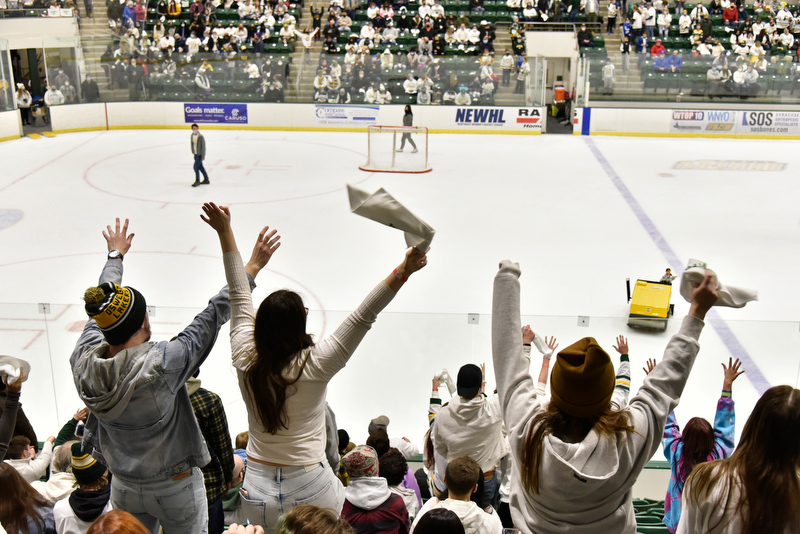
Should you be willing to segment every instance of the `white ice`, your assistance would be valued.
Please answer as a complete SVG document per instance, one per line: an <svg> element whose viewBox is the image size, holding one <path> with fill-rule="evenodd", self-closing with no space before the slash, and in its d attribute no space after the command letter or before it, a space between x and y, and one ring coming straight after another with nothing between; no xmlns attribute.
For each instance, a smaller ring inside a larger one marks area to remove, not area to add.
<svg viewBox="0 0 800 534"><path fill-rule="evenodd" d="M85 318L81 303L83 289L95 284L107 254L101 231L117 217L130 218L135 240L125 262L124 283L138 288L153 307L154 339L169 339L183 328L225 282L218 240L198 216L204 200L230 205L239 245L245 257L264 224L280 230L283 246L257 280L256 303L277 287L294 288L306 297L316 338L330 334L349 311L401 261L404 251L403 233L350 214L345 189L348 182L371 192L383 187L436 229L427 269L413 276L383 314L347 366L329 385L328 400L354 442L364 442L369 419L383 413L391 418L390 436L405 435L421 446L432 375L446 366L454 375L462 364L486 362L489 386L494 386L490 347L492 281L500 259L509 258L522 265L522 319L542 335L556 335L562 347L591 334L609 351L617 333L630 338L634 393L642 381L644 360L659 356L689 307L674 288L675 312L667 333L648 333L627 328L626 278L658 279L668 265L679 272L683 264L668 263L667 250L683 263L692 256L707 261L725 283L758 289L760 299L739 310L720 309L717 327L708 324L700 340L702 348L678 410L679 423L696 414L712 420L732 339L742 346L748 372L734 384L739 434L761 388L784 383L797 386L800 363L796 275L800 251L800 191L796 182L800 155L789 142L540 136L430 135L431 174L368 174L357 169L366 159L366 135L355 133L205 131L211 186L190 188L193 177L188 130L80 132L39 140L23 139L0 144L0 352L31 360L34 370L22 393L25 410L42 438L55 433L80 405L67 362ZM233 436L247 427L245 411L229 361L228 330L225 326L200 375L205 387L223 396ZM674 170L677 160L766 160L786 163L782 172ZM480 313L479 325L467 324L467 313ZM50 314L39 314L38 303L50 303ZM589 316L589 327L578 327L578 316ZM537 374L541 360L534 356L531 370ZM641 222L645 217L654 224L649 232Z"/></svg>

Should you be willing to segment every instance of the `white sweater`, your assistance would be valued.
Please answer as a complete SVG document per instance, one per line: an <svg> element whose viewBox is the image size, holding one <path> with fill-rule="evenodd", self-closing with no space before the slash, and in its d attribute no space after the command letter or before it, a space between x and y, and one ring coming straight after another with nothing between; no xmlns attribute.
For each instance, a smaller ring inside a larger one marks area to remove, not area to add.
<svg viewBox="0 0 800 534"><path fill-rule="evenodd" d="M29 483L39 479L44 475L51 461L53 449L53 442L49 441L44 441L44 446L35 458L15 459L5 460L5 462L14 467L21 476Z"/></svg>
<svg viewBox="0 0 800 534"><path fill-rule="evenodd" d="M464 526L465 534L502 534L503 530L502 522L496 513L488 513L480 509L475 502L450 499L446 499L441 501L434 496L423 506L413 523L410 532L413 534L420 519L426 513L435 508L446 508L456 513Z"/></svg>
<svg viewBox="0 0 800 534"><path fill-rule="evenodd" d="M285 406L289 428L282 428L274 435L268 433L257 418L252 399L247 392L244 376L256 357L254 334L255 317L249 285L239 252L231 252L224 255L225 270L229 286L232 318L230 331L233 365L237 370L240 389L247 408L250 437L247 447L247 455L258 460L289 466L302 466L324 461L326 457L325 404L327 385L331 378L344 367L380 312L396 295L382 280L370 293L362 303L336 330L333 334L316 345L299 353L284 373L291 378L301 375L288 392Z"/></svg>
<svg viewBox="0 0 800 534"><path fill-rule="evenodd" d="M485 397L480 394L472 399L467 400L457 395L453 397L448 405L441 408L435 419L432 434L435 450L449 461L460 456L469 456L477 461L484 473L493 469L510 450L508 443L503 434L503 419L498 397Z"/></svg>
<svg viewBox="0 0 800 534"><path fill-rule="evenodd" d="M522 487L519 471L515 469L511 486L511 514L517 528L542 534L585 534L603 532L634 534L636 525L632 503L631 489L641 471L659 447L667 416L676 407L699 348L697 341L704 323L695 317L686 316L679 332L668 342L663 359L649 375L628 406L629 418L635 430L632 434L622 432L611 438L592 430L581 443L566 443L551 434L545 437L539 473L540 494L531 494ZM541 400L535 397L533 380L528 371L528 361L523 357L521 340L519 266L504 260L495 279L492 322L492 353L499 394L515 464L520 465L521 452L532 418L542 411Z"/></svg>

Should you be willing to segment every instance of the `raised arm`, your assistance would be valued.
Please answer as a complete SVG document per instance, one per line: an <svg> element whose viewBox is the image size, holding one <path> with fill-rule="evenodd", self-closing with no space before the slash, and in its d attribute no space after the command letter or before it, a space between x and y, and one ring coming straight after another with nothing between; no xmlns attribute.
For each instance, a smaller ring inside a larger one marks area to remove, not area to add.
<svg viewBox="0 0 800 534"><path fill-rule="evenodd" d="M21 393L21 388L23 380L23 373L20 371L20 375L16 381L7 385L7 394L4 407L4 411L0 415L0 458L5 457L9 442L13 436L18 412L20 406L19 401Z"/></svg>
<svg viewBox="0 0 800 534"><path fill-rule="evenodd" d="M413 246L406 253L403 262L376 287L370 293L357 309L348 316L333 334L319 343L315 351L317 361L308 363L306 367L310 375L317 379L329 379L343 368L375 321L378 315L388 304L407 281L409 277L427 265L427 255Z"/></svg>
<svg viewBox="0 0 800 534"><path fill-rule="evenodd" d="M99 278L98 285L108 282L121 284L123 272L123 259L132 246L133 233L128 234L129 219L125 219L121 226L120 218L116 218L114 229L109 224L102 234L107 244L108 258ZM83 331L75 347L90 348L98 346L105 341L104 335L94 320L90 319L86 323ZM80 351L75 350L70 361L74 365L80 355Z"/></svg>
<svg viewBox="0 0 800 534"><path fill-rule="evenodd" d="M734 402L732 398L732 386L734 381L746 371L740 370L741 362L737 359L729 358L729 364L726 366L723 362L722 365L724 371L723 388L722 393L717 405L714 423L715 445L712 453L715 459L727 458L732 453L734 448L735 416Z"/></svg>
<svg viewBox="0 0 800 534"><path fill-rule="evenodd" d="M615 388L612 397L611 403L612 409L621 410L627 406L630 389L631 378L630 371L629 351L627 338L621 335L617 336L617 345L612 345L616 351L620 354L620 364L617 370L615 381Z"/></svg>
<svg viewBox="0 0 800 534"><path fill-rule="evenodd" d="M247 265L243 265L231 226L231 217L229 208L206 202L202 207L204 214L200 217L217 232L222 250L227 282L230 289L230 302L232 319L230 332L233 364L242 371L247 368L255 351L254 334L255 315L251 295L254 282L250 283L267 264L276 250L281 246L275 230L270 231L268 226L260 232Z"/></svg>
<svg viewBox="0 0 800 534"><path fill-rule="evenodd" d="M426 254L429 249L424 252L412 246L407 252L403 261L384 281L389 288L396 293L404 284L412 274L427 266L427 258Z"/></svg>
<svg viewBox="0 0 800 534"><path fill-rule="evenodd" d="M200 217L216 231L220 240L223 255L230 252L239 252L232 229L230 212L228 206L218 206L213 203L205 203L203 207L204 215ZM276 250L281 246L280 237L275 230L270 231L268 226L263 228L258 237L251 255L250 259L244 268L246 273L255 279L258 274L267 264Z"/></svg>
<svg viewBox="0 0 800 534"><path fill-rule="evenodd" d="M500 402L511 443L524 439L524 430L527 424L537 412L541 410L541 402L536 396L533 380L529 372L529 362L523 355L520 318L520 288L519 279L521 272L518 264L505 260L500 263L500 267L494 281L492 324L492 355Z"/></svg>
<svg viewBox="0 0 800 534"><path fill-rule="evenodd" d="M643 449L638 451L640 461L646 462L657 449L668 416L677 405L699 349L698 339L704 325L702 321L708 311L718 298L715 277L708 271L700 284L693 289L691 297L690 314L685 317L679 332L672 337L665 350L663 359L647 376L642 386L629 404L637 433L644 437Z"/></svg>
<svg viewBox="0 0 800 534"><path fill-rule="evenodd" d="M549 373L549 368L552 355L555 351L558 345L555 337L545 338L545 343L550 350L549 353L543 355L543 359L537 381L535 392L538 397L543 397L546 393L546 386ZM531 328L529 324L522 328L523 350L523 354L530 359L530 348L536 337L536 335Z"/></svg>

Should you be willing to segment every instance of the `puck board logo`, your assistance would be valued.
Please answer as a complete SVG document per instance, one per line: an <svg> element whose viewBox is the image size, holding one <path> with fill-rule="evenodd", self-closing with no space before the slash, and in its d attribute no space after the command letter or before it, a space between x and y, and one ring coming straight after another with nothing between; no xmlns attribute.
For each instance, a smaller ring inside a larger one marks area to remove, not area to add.
<svg viewBox="0 0 800 534"><path fill-rule="evenodd" d="M248 120L247 104L219 104L197 103L186 103L184 106L185 123L223 123L246 124Z"/></svg>
<svg viewBox="0 0 800 534"><path fill-rule="evenodd" d="M349 106L327 105L316 104L315 109L315 114L318 124L325 125L354 126L366 126L370 124L377 124L379 110L379 106Z"/></svg>
<svg viewBox="0 0 800 534"><path fill-rule="evenodd" d="M502 128L506 123L504 114L506 110L501 108L467 108L463 107L456 110L455 122L460 125L492 126Z"/></svg>
<svg viewBox="0 0 800 534"><path fill-rule="evenodd" d="M518 116L516 120L517 124L538 124L541 122L541 118L539 110L535 108L518 108Z"/></svg>
<svg viewBox="0 0 800 534"><path fill-rule="evenodd" d="M673 120L680 121L701 121L704 119L705 111L695 111L687 110L685 111L673 111L672 115Z"/></svg>

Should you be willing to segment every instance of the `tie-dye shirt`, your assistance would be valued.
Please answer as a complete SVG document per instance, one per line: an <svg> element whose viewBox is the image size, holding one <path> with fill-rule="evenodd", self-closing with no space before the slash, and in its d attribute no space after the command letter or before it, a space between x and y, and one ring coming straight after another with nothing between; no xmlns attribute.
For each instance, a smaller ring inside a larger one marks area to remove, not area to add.
<svg viewBox="0 0 800 534"><path fill-rule="evenodd" d="M678 475L682 454L683 442L674 411L668 417L663 437L663 447L664 455L671 465L671 476L665 501L665 510L664 523L672 534L675 533L681 514L681 497L685 481L678 481ZM735 417L734 402L729 392L724 392L718 403L714 423L714 446L706 461L711 461L726 458L733 452L734 446L733 440L735 425Z"/></svg>

